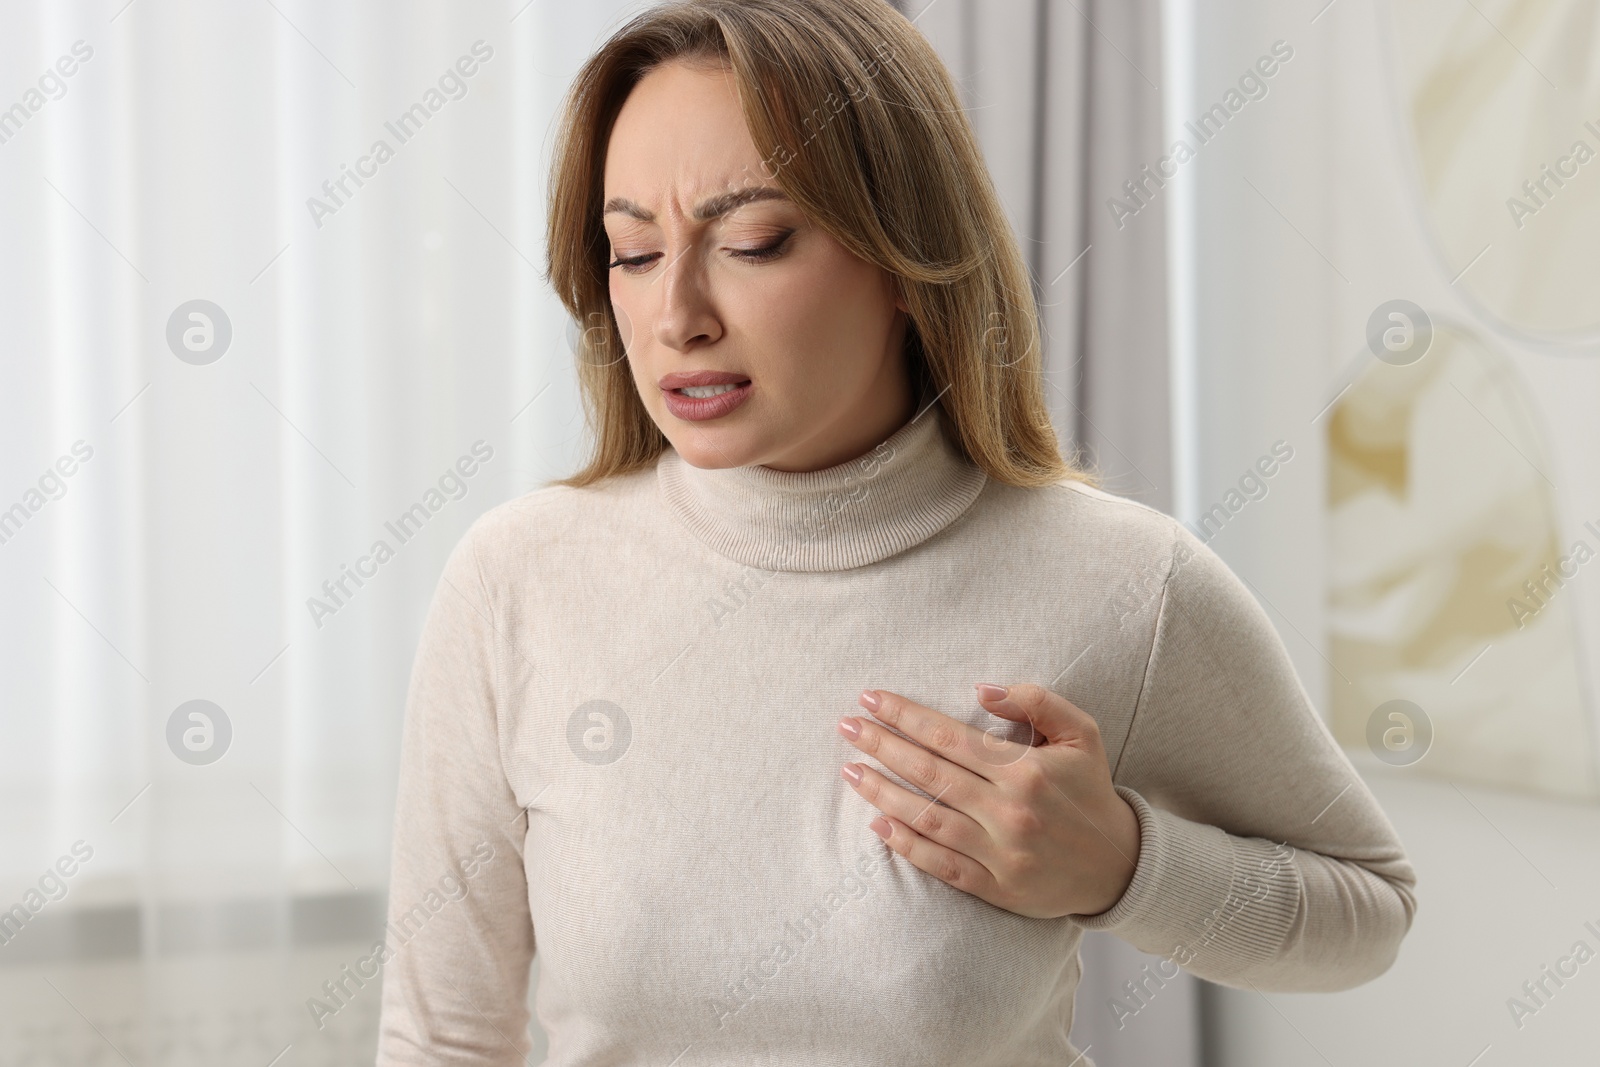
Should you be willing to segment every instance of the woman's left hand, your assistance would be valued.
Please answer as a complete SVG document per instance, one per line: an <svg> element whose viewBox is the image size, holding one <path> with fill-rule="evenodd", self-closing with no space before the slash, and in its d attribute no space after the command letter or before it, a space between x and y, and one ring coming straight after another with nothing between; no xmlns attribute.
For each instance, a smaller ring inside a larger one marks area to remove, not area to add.
<svg viewBox="0 0 1600 1067"><path fill-rule="evenodd" d="M864 690L859 702L878 719L848 716L839 722L839 731L860 750L928 794L915 794L863 763L845 763L840 774L868 801L884 813L871 824L892 849L921 870L1005 910L1035 918L1099 914L1115 905L1131 882L1140 852L1138 816L1114 789L1096 720L1058 694L1037 685L1019 684L1008 687L979 685L979 703L995 715L1032 725L1033 745L1006 740L885 690Z"/></svg>

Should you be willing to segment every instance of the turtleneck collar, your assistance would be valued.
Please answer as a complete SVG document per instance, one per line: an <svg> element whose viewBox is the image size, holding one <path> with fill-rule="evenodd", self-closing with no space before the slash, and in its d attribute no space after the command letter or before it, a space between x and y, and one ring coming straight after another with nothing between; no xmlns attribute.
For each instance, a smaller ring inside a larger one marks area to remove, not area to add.
<svg viewBox="0 0 1600 1067"><path fill-rule="evenodd" d="M868 565L906 550L945 529L975 501L987 481L987 473L963 457L945 437L946 414L937 400L861 458L811 472L782 472L760 465L715 469L695 468L670 447L657 460L658 485L667 505L697 538L719 553L741 563L770 571L837 571Z"/></svg>

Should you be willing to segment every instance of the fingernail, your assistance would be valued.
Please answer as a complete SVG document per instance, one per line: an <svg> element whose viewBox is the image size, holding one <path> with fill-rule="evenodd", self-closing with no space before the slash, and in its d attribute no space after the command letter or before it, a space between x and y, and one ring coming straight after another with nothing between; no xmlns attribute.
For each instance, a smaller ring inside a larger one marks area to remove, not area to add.
<svg viewBox="0 0 1600 1067"><path fill-rule="evenodd" d="M891 828L886 819L880 816L872 821L869 825L880 838L887 840L891 833Z"/></svg>
<svg viewBox="0 0 1600 1067"><path fill-rule="evenodd" d="M981 700L993 702L1004 699L1008 692L1008 687L985 683L977 683L976 688Z"/></svg>
<svg viewBox="0 0 1600 1067"><path fill-rule="evenodd" d="M869 710L876 712L879 708L880 704L880 700L878 695L874 690L866 689L862 693L858 701Z"/></svg>
<svg viewBox="0 0 1600 1067"><path fill-rule="evenodd" d="M857 739L860 735L860 726L853 717L843 717L839 722L838 726L841 732L851 739Z"/></svg>
<svg viewBox="0 0 1600 1067"><path fill-rule="evenodd" d="M855 764L849 763L845 763L841 768L841 772L852 784L859 785L862 780L862 772Z"/></svg>

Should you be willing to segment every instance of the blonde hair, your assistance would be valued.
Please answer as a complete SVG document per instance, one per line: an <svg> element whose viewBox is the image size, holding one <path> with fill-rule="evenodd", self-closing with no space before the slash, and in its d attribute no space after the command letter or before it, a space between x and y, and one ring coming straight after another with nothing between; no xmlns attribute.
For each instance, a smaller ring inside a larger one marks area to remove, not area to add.
<svg viewBox="0 0 1600 1067"><path fill-rule="evenodd" d="M628 21L583 65L566 99L555 146L548 215L547 278L578 326L578 376L594 447L586 467L555 484L581 487L652 464L669 444L639 398L610 305L602 213L604 153L616 118L632 87L650 70L668 60L731 67L752 140L763 157L762 178L773 181L813 220L851 252L893 274L909 308L905 350L915 394L941 399L954 447L995 479L1028 488L1071 479L1098 485L1093 475L1062 458L1043 394L1041 333L1030 278L950 76L927 40L885 0L679 0L651 8Z"/></svg>

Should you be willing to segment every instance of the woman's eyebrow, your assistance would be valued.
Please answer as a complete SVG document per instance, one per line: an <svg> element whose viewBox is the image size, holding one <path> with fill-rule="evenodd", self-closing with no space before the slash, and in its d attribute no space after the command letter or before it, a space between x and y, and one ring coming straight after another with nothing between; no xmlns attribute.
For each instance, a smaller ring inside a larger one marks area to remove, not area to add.
<svg viewBox="0 0 1600 1067"><path fill-rule="evenodd" d="M725 214L742 205L757 201L778 199L789 200L787 194L775 186L756 186L720 194L704 201L693 209L692 216L698 221L709 221ZM626 197L612 197L604 206L603 214L621 213L647 223L655 221L655 215Z"/></svg>

